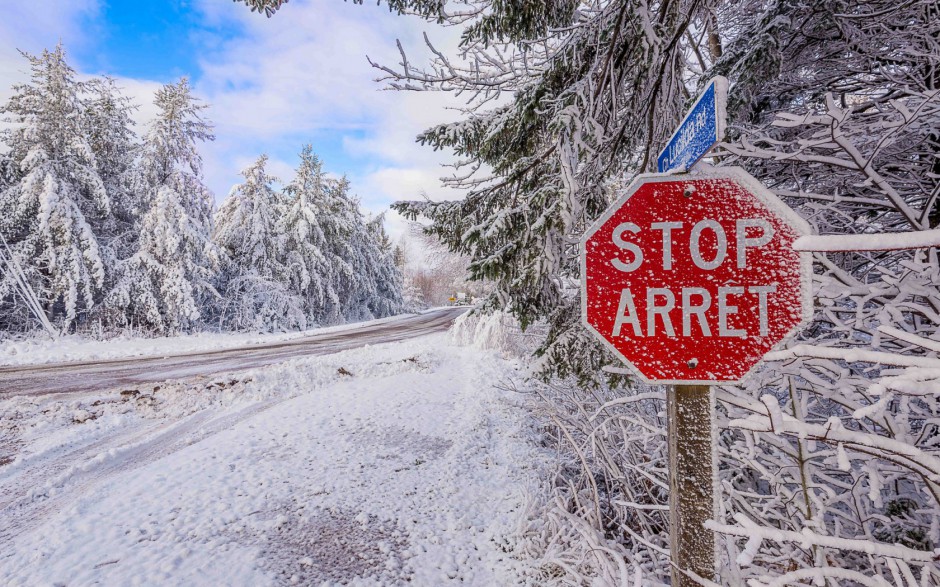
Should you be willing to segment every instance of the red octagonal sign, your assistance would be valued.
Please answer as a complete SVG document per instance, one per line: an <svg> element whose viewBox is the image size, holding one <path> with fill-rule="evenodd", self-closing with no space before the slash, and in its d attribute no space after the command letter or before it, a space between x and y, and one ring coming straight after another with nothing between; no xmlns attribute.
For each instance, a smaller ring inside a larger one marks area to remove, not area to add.
<svg viewBox="0 0 940 587"><path fill-rule="evenodd" d="M811 316L811 255L793 251L793 241L810 230L808 224L750 175L740 168L723 168L712 174L640 176L587 232L582 243L582 315L585 325L649 383L736 383L756 366L766 353L802 327Z"/></svg>

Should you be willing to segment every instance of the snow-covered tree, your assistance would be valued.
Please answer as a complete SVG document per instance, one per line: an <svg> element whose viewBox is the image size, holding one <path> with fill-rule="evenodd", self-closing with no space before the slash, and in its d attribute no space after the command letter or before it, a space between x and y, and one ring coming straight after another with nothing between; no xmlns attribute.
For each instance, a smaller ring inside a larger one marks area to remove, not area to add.
<svg viewBox="0 0 940 587"><path fill-rule="evenodd" d="M95 158L96 169L109 196L110 214L101 222L99 234L100 251L106 267L104 291L110 291L119 275L116 269L120 261L129 257L137 250L142 199L135 182L137 170L135 165L138 147L131 114L136 108L121 92L112 78L106 77L91 80L87 83L83 123L84 131ZM98 304L95 314L99 322L107 325L114 322L110 307L104 304Z"/></svg>
<svg viewBox="0 0 940 587"><path fill-rule="evenodd" d="M303 299L308 319L312 323L328 323L337 321L340 298L332 283L333 268L338 264L321 223L329 224L328 193L330 182L324 173L319 159L313 152L311 145L305 145L300 155L301 160L294 178L285 188L285 210L281 221L284 240L284 262L288 272L291 292Z"/></svg>
<svg viewBox="0 0 940 587"><path fill-rule="evenodd" d="M93 307L104 282L107 269L99 243L100 232L107 220L111 205L106 186L99 174L94 149L85 132L85 106L81 97L86 85L76 80L75 72L66 61L62 44L51 51L44 51L40 56L24 55L30 64L31 78L29 83L13 86L14 94L0 110L13 126L2 131L0 138L8 147L16 178L0 192L0 228L23 269L26 279L44 305L47 313L67 328L83 313ZM16 287L11 272L5 272L0 279L0 299L9 298Z"/></svg>
<svg viewBox="0 0 940 587"><path fill-rule="evenodd" d="M134 124L130 114L138 108L123 94L113 78L106 77L91 80L87 83L84 116L85 134L95 157L96 168L108 194L111 206L111 213L108 218L104 246L113 249L115 255L123 259L136 243L134 225L141 213L142 205L141 198L134 183L136 170L135 161L138 150L137 137L133 129Z"/></svg>
<svg viewBox="0 0 940 587"><path fill-rule="evenodd" d="M327 176L309 144L301 151L301 161L295 177L285 188L286 208L282 222L285 264L290 276L291 290L304 299L309 322L323 325L390 315L401 311L401 277L394 265L390 243L379 218L369 223L365 221L358 202L350 193L350 185L346 178L334 179Z"/></svg>
<svg viewBox="0 0 940 587"><path fill-rule="evenodd" d="M235 186L217 214L214 240L221 253L223 296L221 322L236 329L251 329L265 331L303 328L306 323L302 297L291 291L288 268L283 264L284 236L280 233L282 209L279 195L270 185L277 180L266 173L267 156L262 155L255 163L242 172L245 182Z"/></svg>
<svg viewBox="0 0 940 587"><path fill-rule="evenodd" d="M351 238L352 245L351 249L355 256L350 260L350 264L354 269L356 277L356 295L352 299L347 312L347 319L358 320L390 316L402 312L403 304L402 292L403 277L395 263L394 254L391 242L384 230L384 215L379 215L364 222L354 224L355 230Z"/></svg>
<svg viewBox="0 0 940 587"><path fill-rule="evenodd" d="M217 259L211 237L213 197L202 181L202 160L197 149L198 142L214 139L210 124L203 119L202 112L206 106L197 102L185 78L178 83L166 85L157 92L155 100L158 114L144 139L137 188L144 197L145 212L141 224L138 248L134 255L119 264L116 285L108 294L109 311L121 324L171 333L187 330L194 326L215 292L212 285Z"/></svg>
<svg viewBox="0 0 940 587"><path fill-rule="evenodd" d="M473 3L475 10L445 12L432 0L407 2L413 10L464 28L459 56L437 51L426 69L405 58L398 69L378 64L392 88L457 92L473 97L464 119L430 128L417 138L432 148L452 150L461 161L449 184L468 193L458 201L401 203L394 208L408 217L425 216L433 221L428 230L453 250L470 257L470 278L489 281L495 286L487 307L509 310L525 325L544 319L552 325L541 353L550 358L544 364L552 374L574 373L584 381L597 381L600 368L610 360L597 342L579 327L579 303L573 292L578 281L577 243L582 230L609 205L609 184L627 174L654 169L656 152L680 116L698 77L687 64L706 48L698 40L708 31L712 3L689 0L654 3L619 1L510 3L484 1ZM509 93L513 101L499 100Z"/></svg>

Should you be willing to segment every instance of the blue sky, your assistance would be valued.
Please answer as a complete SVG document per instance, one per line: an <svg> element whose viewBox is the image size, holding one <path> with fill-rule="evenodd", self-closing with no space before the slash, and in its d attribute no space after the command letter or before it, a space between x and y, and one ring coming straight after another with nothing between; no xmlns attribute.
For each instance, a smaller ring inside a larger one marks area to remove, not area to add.
<svg viewBox="0 0 940 587"><path fill-rule="evenodd" d="M263 152L271 156L270 171L288 181L303 143L311 142L330 172L349 175L366 209L382 212L393 200L418 198L423 192L436 199L457 196L438 183L448 156L414 144L414 135L432 124L453 119L455 114L446 111L448 96L383 91L365 57L393 65L399 60L395 40L400 39L414 62L427 57L421 33L427 32L436 45L454 46L456 31L446 31L417 19L390 14L385 6L358 5L340 0L292 0L271 20L229 0L35 0L15 3L10 18L0 24L0 101L8 98L10 84L24 80L26 66L16 49L34 53L63 41L73 66L84 75L113 75L141 107L136 116L141 133L153 113L152 92L160 85L188 75L198 95L211 105L208 116L215 123L217 140L203 148L207 181L220 202L239 178L238 171ZM401 220L391 217L389 229L400 232Z"/></svg>

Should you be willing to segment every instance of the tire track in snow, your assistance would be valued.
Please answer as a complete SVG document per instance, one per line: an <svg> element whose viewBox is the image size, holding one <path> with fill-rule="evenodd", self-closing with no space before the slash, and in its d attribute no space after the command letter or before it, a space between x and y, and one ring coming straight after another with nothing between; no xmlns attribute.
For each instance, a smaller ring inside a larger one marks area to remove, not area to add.
<svg viewBox="0 0 940 587"><path fill-rule="evenodd" d="M66 454L47 464L40 463L17 475L13 496L0 506L0 519L5 520L0 535L0 552L9 551L8 547L15 537L27 532L41 524L47 517L73 504L116 475L147 465L224 431L291 398L287 396L255 403L210 419L213 409L204 409L184 419L158 425L141 434L129 434L107 438ZM8 495L10 487L0 486L3 493ZM76 458L82 459L80 463L66 466L68 462L74 463ZM41 488L50 492L45 495L35 488ZM139 440L142 436L150 436L145 440Z"/></svg>

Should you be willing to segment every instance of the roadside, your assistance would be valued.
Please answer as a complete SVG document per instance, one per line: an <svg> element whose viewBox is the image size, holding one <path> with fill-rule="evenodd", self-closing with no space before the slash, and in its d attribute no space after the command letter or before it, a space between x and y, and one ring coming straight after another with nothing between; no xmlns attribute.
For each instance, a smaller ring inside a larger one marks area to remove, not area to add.
<svg viewBox="0 0 940 587"><path fill-rule="evenodd" d="M101 361L139 357L151 357L190 354L232 349L257 347L286 342L296 342L320 335L354 331L400 320L414 314L402 314L380 319L306 330L299 332L271 333L203 332L176 336L151 338L120 336L104 340L100 340L81 335L66 335L54 340L39 333L29 337L4 340L0 340L0 367L36 365L55 363ZM443 308L430 308L420 314L435 312Z"/></svg>
<svg viewBox="0 0 940 587"><path fill-rule="evenodd" d="M125 388L197 376L209 376L279 363L295 358L330 354L371 344L379 344L416 338L432 333L446 331L457 317L466 310L459 308L443 308L416 315L403 315L391 319L366 322L350 327L317 332L304 337L285 341L275 340L251 346L152 356L26 366L0 367L0 398L25 395L71 394L118 387Z"/></svg>
<svg viewBox="0 0 940 587"><path fill-rule="evenodd" d="M503 585L525 583L535 572L517 540L528 523L526 505L550 461L519 400L495 385L516 375L516 366L492 352L452 346L444 333L398 343L379 345L227 375L120 392L79 394L66 398L13 398L0 402L0 516L0 584L87 584L234 585L325 584Z"/></svg>

